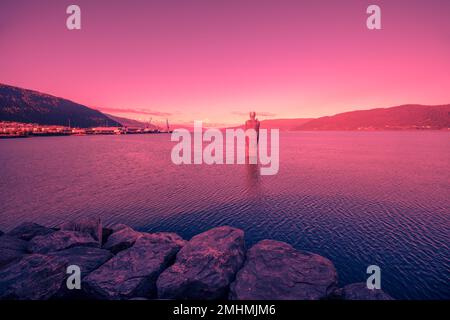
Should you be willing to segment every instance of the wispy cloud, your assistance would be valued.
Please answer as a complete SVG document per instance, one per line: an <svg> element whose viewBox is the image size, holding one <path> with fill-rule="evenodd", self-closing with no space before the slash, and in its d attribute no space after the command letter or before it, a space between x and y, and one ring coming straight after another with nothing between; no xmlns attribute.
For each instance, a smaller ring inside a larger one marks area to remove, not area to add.
<svg viewBox="0 0 450 320"><path fill-rule="evenodd" d="M163 117L172 116L172 113L164 112L149 110L138 109L128 108L116 108L102 107L97 109L103 112L110 113L132 114L148 115L157 116Z"/></svg>
<svg viewBox="0 0 450 320"><path fill-rule="evenodd" d="M275 117L276 115L276 114L268 112L260 112L256 111L256 115L260 117ZM234 114L232 115L245 116L249 116L249 112L246 112L234 111L230 113Z"/></svg>

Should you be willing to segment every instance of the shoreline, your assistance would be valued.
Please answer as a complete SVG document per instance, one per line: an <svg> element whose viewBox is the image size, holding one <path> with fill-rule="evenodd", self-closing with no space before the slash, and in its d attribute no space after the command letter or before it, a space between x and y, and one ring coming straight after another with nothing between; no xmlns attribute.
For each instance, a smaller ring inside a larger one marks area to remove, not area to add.
<svg viewBox="0 0 450 320"><path fill-rule="evenodd" d="M332 262L324 257L313 253L297 250L287 243L273 240L262 240L250 247L246 247L243 230L227 226L217 227L196 235L188 241L174 233L161 232L155 233L138 232L124 224L116 224L110 227L104 227L100 219L90 218L65 223L59 228L50 228L26 221L5 234L0 231L0 300L96 299L103 300L153 299L196 300L389 300L393 299L381 290L369 290L364 282L338 287L338 275ZM73 290L69 289L68 266L78 266L81 272L81 288Z"/></svg>
<svg viewBox="0 0 450 320"><path fill-rule="evenodd" d="M79 137L84 136L105 136L138 135L159 134L167 134L172 132L143 132L141 133L122 133L118 134L114 133L97 133L75 134L40 134L12 135L0 135L0 139L8 139L29 138L50 137L62 137L75 136Z"/></svg>
<svg viewBox="0 0 450 320"><path fill-rule="evenodd" d="M40 134L36 135L32 134L26 135L0 135L0 140L13 139L29 138L50 137L65 137L74 136L78 137L91 136L118 136L137 135L170 134L174 131L168 132L153 132L131 133L122 133L118 134L114 133L98 133L76 134ZM405 132L411 133L414 132L431 132L435 133L440 132L450 132L450 128L448 129L419 129L397 130L280 130L280 132L287 133L320 133L327 132L350 133L348 132L357 133L368 133ZM220 128L220 130L230 129L228 128Z"/></svg>

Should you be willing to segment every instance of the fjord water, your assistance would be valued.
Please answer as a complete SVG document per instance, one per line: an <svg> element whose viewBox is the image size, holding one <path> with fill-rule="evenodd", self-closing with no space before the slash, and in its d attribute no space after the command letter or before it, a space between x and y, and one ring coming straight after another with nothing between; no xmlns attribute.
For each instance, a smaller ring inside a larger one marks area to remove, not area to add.
<svg viewBox="0 0 450 320"><path fill-rule="evenodd" d="M5 231L24 221L33 221L44 225L57 226L67 220L90 216L100 216L106 224L121 222L143 231L174 231L187 239L214 226L229 225L244 229L248 245L267 238L285 241L300 249L317 253L332 259L338 271L340 285L367 280L366 267L373 264L381 266L381 287L397 299L450 299L450 132L293 132L280 135L280 172L273 176L260 176L258 167L246 165L191 165L177 166L171 163L170 152L174 144L168 134L152 135L53 137L5 140L0 141L1 182L0 187L0 229Z"/></svg>

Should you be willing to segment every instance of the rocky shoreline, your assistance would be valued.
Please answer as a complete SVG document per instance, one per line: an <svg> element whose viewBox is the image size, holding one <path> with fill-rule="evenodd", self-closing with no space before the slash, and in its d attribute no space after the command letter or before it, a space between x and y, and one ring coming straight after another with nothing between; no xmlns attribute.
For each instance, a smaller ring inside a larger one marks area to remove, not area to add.
<svg viewBox="0 0 450 320"><path fill-rule="evenodd" d="M287 243L271 240L262 240L247 250L242 230L226 226L214 228L195 236L188 242L175 233L151 233L139 232L123 224L104 227L99 219L83 219L63 224L60 228L49 228L31 222L23 223L7 233L0 232L0 300L94 299L114 300L131 299L185 299L206 300L219 299L242 300L310 300L329 299L352 300L388 300L393 299L381 290L369 290L364 283L351 284L342 288L338 288L338 275L332 262L326 258L316 254L296 250ZM77 265L81 271L81 289L69 290L66 284L69 275L66 268L70 265Z"/></svg>

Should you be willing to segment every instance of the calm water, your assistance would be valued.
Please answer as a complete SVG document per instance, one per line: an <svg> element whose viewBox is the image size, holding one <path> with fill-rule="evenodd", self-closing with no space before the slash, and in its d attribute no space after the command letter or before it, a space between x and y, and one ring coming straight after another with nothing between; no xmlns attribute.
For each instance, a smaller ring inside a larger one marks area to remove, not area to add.
<svg viewBox="0 0 450 320"><path fill-rule="evenodd" d="M67 220L83 216L99 216L107 223L122 222L144 231L174 231L187 238L215 226L231 225L245 230L248 243L270 238L288 242L297 248L318 253L331 259L337 267L341 285L366 280L366 267L373 263L382 268L382 288L396 298L411 299L450 299L450 134L445 132L302 132L281 134L280 172L274 176L260 176L257 167L243 165L225 166L175 166L169 161L172 144L168 135L57 137L4 140L0 141L1 182L0 187L0 229L7 230L23 221L30 221L55 226Z"/></svg>

